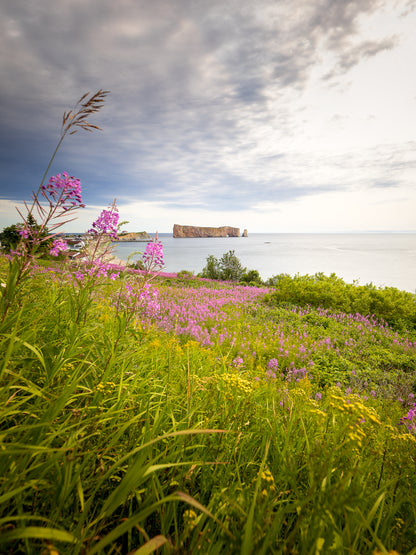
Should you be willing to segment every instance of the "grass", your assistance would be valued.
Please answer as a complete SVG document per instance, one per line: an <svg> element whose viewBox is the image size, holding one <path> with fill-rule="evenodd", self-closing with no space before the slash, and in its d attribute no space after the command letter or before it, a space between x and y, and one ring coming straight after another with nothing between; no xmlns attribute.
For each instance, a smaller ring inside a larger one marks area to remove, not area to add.
<svg viewBox="0 0 416 555"><path fill-rule="evenodd" d="M416 440L412 421L400 422L413 406L416 389L416 336L403 311L390 324L375 315L354 313L335 307L277 298L279 290L194 279L155 279L150 294L144 297L140 274L125 273L117 280L101 278L89 287L70 280L56 271L35 270L16 296L0 326L0 551L6 553L114 553L268 553L416 553ZM1 282L6 282L8 267L2 259Z"/></svg>

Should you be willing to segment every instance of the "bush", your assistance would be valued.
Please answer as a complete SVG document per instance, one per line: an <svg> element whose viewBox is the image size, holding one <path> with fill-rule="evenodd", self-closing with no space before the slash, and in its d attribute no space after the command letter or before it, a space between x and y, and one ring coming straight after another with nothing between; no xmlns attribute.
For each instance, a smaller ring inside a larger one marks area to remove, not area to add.
<svg viewBox="0 0 416 555"><path fill-rule="evenodd" d="M130 263L129 263L127 267L131 269L144 271L146 269L142 260L137 260L137 261Z"/></svg>
<svg viewBox="0 0 416 555"><path fill-rule="evenodd" d="M231 250L229 252L224 254L220 259L219 264L221 272L221 279L229 281L239 281L242 277L246 270L241 264L241 263L235 254L235 251Z"/></svg>
<svg viewBox="0 0 416 555"><path fill-rule="evenodd" d="M212 255L209 255L206 260L206 265L198 276L209 279L221 279L221 272L218 259Z"/></svg>
<svg viewBox="0 0 416 555"><path fill-rule="evenodd" d="M26 222L29 235L27 243L33 251L34 247L38 253L46 255L49 251L52 245L52 241L46 239L49 234L47 227L43 227L37 223L32 214L29 214ZM6 227L0 234L1 250L7 254L12 249L16 248L20 242L22 237L20 231L24 225L23 223L19 223ZM33 240L36 236L36 246L35 248Z"/></svg>
<svg viewBox="0 0 416 555"><path fill-rule="evenodd" d="M246 272L238 258L235 254L235 250L230 250L222 256L219 261L214 255L209 255L206 260L206 265L198 276L204 278L231 281L240 281Z"/></svg>
<svg viewBox="0 0 416 555"><path fill-rule="evenodd" d="M245 271L242 277L241 278L241 282L246 283L252 286L264 285L263 284L263 282L258 271L256 270L248 270L250 271Z"/></svg>
<svg viewBox="0 0 416 555"><path fill-rule="evenodd" d="M7 227L3 229L3 230L0 234L0 238L1 248L3 252L7 252L11 249L16 247L20 240L19 227L16 223L12 225Z"/></svg>
<svg viewBox="0 0 416 555"><path fill-rule="evenodd" d="M378 288L371 284L360 286L354 283L348 284L334 274L327 276L321 273L317 273L313 276L307 275L302 276L298 274L293 277L287 274L281 274L269 279L268 284L276 288L274 292L266 298L266 302L273 304L289 303L303 306L308 305L342 311L350 313L359 313L365 315L373 315L385 321L396 329L416 329L416 296L409 292L399 290L393 287Z"/></svg>
<svg viewBox="0 0 416 555"><path fill-rule="evenodd" d="M191 279L195 277L193 272L186 270L182 270L177 273L177 278L182 279Z"/></svg>

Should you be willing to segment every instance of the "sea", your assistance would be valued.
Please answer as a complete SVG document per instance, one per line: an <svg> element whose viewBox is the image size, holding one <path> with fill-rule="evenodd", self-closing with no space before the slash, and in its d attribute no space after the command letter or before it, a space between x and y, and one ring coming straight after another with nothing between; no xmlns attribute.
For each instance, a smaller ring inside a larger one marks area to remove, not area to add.
<svg viewBox="0 0 416 555"><path fill-rule="evenodd" d="M212 238L175 238L169 233L159 233L159 238L163 245L165 266L163 272L173 273L183 270L199 273L206 264L206 259L210 254L218 258L232 250L245 268L258 271L263 280L282 273L293 275L312 275L320 271L327 275L334 273L348 283L356 282L361 285L371 283L378 287L394 287L416 294L416 233L336 233L332 234L304 233L277 233L267 234L253 233L246 237ZM136 242L116 243L114 255L125 261L135 251L144 251L145 243ZM133 261L139 259L140 253L132 257Z"/></svg>

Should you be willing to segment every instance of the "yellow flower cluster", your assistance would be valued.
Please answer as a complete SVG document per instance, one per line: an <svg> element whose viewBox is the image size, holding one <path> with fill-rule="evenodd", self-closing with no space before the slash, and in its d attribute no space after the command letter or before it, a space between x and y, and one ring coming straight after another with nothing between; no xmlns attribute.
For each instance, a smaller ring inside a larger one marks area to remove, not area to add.
<svg viewBox="0 0 416 555"><path fill-rule="evenodd" d="M104 383L103 382L99 382L96 386L96 390L97 392L106 393L111 393L116 388L116 384L114 382L108 381Z"/></svg>
<svg viewBox="0 0 416 555"><path fill-rule="evenodd" d="M321 422L325 421L327 417L327 413L320 408L321 404L311 397L312 384L307 377L297 382L304 387L298 387L298 384L289 391L289 390L284 391L287 401L289 398L292 402L296 402L296 406L299 407L304 415L312 415L321 420Z"/></svg>
<svg viewBox="0 0 416 555"><path fill-rule="evenodd" d="M184 510L183 517L185 527L189 529L193 529L197 524L198 517L194 510L190 509L189 509L185 511Z"/></svg>
<svg viewBox="0 0 416 555"><path fill-rule="evenodd" d="M306 376L298 381L297 383L297 387L298 391L299 389L304 392L309 396L311 396L313 387L311 382L309 378Z"/></svg>
<svg viewBox="0 0 416 555"><path fill-rule="evenodd" d="M96 304L96 308L98 309L99 313L98 319L104 323L106 323L113 320L115 317L116 312L115 308L110 305L109 302L102 301L102 302Z"/></svg>
<svg viewBox="0 0 416 555"><path fill-rule="evenodd" d="M362 447L363 440L366 436L368 432L368 423L380 426L381 422L377 413L372 407L365 406L359 397L355 395L351 395L347 398L342 397L338 392L332 391L328 399L328 408L344 416L347 420L346 437L353 445L353 449L357 452L357 449ZM363 429L366 425L367 430Z"/></svg>
<svg viewBox="0 0 416 555"><path fill-rule="evenodd" d="M252 382L246 379L242 378L239 374L235 373L229 373L221 376L221 380L226 390L230 392L232 391L238 394L249 394L254 390L254 386Z"/></svg>
<svg viewBox="0 0 416 555"><path fill-rule="evenodd" d="M275 493L276 492L276 488L274 478L270 471L266 470L261 472L261 496L262 498L266 498L269 496L269 492Z"/></svg>
<svg viewBox="0 0 416 555"><path fill-rule="evenodd" d="M182 356L184 351L183 350L180 343L176 337L172 337L167 343L167 349L169 349L170 354L174 356L178 356L178 357Z"/></svg>
<svg viewBox="0 0 416 555"><path fill-rule="evenodd" d="M195 348L199 349L200 347L200 345L198 341L193 340L189 340L184 344L184 348Z"/></svg>
<svg viewBox="0 0 416 555"><path fill-rule="evenodd" d="M350 395L348 400L341 396L333 393L330 394L328 406L342 413L355 417L361 421L369 421L377 425L381 425L379 417L376 411L371 407L365 406L359 397L355 395Z"/></svg>
<svg viewBox="0 0 416 555"><path fill-rule="evenodd" d="M356 442L358 446L358 447L362 447L362 441L366 435L364 431L362 430L360 426L356 425L349 425L348 428L347 435L348 439L352 442Z"/></svg>
<svg viewBox="0 0 416 555"><path fill-rule="evenodd" d="M326 415L328 414L312 405L312 406L308 408L308 413L313 415L315 416L322 421L326 420L327 416L329 415ZM316 404L316 401L311 400L311 402Z"/></svg>
<svg viewBox="0 0 416 555"><path fill-rule="evenodd" d="M67 374L68 374L74 370L75 369L75 365L72 363L67 363L62 366L62 371Z"/></svg>

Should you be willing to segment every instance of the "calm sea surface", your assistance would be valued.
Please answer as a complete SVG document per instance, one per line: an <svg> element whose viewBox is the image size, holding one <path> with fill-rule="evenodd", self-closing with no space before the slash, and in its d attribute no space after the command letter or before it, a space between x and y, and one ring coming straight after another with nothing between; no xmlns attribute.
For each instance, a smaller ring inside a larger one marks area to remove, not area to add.
<svg viewBox="0 0 416 555"><path fill-rule="evenodd" d="M349 283L356 279L361 284L372 283L378 286L391 286L412 292L416 292L416 233L310 234L252 234L245 238L173 238L171 234L158 234L164 246L165 272L174 272L185 270L200 272L205 265L207 256L211 254L218 258L232 249L245 268L258 270L263 279L282 273L294 274L335 273ZM133 251L143 251L146 243L118 243L114 254L125 261Z"/></svg>

